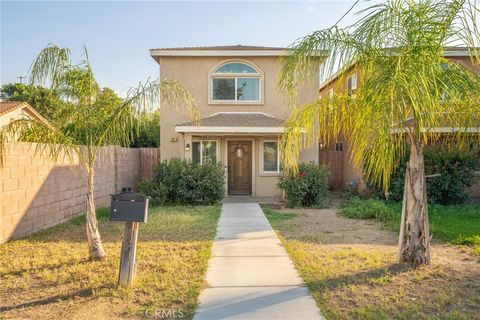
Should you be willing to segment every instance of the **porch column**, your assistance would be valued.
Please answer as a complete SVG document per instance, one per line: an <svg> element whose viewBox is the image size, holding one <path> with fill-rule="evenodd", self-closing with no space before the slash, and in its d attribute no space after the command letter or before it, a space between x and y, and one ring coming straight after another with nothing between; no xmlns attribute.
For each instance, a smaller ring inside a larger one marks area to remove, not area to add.
<svg viewBox="0 0 480 320"><path fill-rule="evenodd" d="M192 134L190 133L185 133L184 136L184 157L187 161L191 161L192 159L192 147L193 149L192 140ZM187 152L187 145L189 146L189 150Z"/></svg>

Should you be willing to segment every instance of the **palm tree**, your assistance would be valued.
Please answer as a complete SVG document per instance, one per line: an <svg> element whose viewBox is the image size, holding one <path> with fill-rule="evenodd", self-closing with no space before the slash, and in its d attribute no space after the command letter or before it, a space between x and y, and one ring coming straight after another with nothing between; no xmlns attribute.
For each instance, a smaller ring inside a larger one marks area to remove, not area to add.
<svg viewBox="0 0 480 320"><path fill-rule="evenodd" d="M0 130L0 153L3 160L7 143L18 141L36 142L36 153L49 156L54 161L61 156L76 157L87 175L86 214L86 233L90 259L103 259L106 255L102 244L95 213L94 192L94 180L95 174L94 165L101 147L111 145L128 146L139 126L137 119L138 114L159 105L160 99L168 105L184 107L190 116L197 119L198 111L193 97L179 82L168 80L148 81L129 91L126 98L122 100L113 98L100 89L91 69L86 49L84 48L84 59L77 64L73 64L70 57L70 49L49 45L41 51L33 62L30 74L31 84L41 84L49 83L52 90L64 99L64 107L62 112L57 112L50 125L46 125L31 119L19 119L12 121Z"/></svg>
<svg viewBox="0 0 480 320"><path fill-rule="evenodd" d="M295 106L297 86L308 79L312 71L319 67L321 79L338 71L340 82L354 70L358 71L360 87L353 95L336 89L332 97L322 97L304 106L294 108L285 125L286 129L281 141L284 167L289 171L295 172L300 148L320 143L331 143L341 135L349 142L351 161L358 166L363 165L365 176L387 191L392 170L398 165L401 158L409 151L409 160L406 173L398 261L416 266L430 262L430 243L423 152L425 145L433 142L448 144L455 140L457 148L468 148L472 139L479 139L480 99L480 76L460 62L446 59L444 55L446 46L465 46L473 65L480 64L479 50L480 36L478 26L479 0L424 0L420 1L400 0L390 0L361 11L358 20L350 26L341 28L336 25L330 28L314 32L294 43L281 62L282 66L279 78L279 85L286 93L290 105ZM438 131L437 127L450 127L458 129L447 135Z"/></svg>

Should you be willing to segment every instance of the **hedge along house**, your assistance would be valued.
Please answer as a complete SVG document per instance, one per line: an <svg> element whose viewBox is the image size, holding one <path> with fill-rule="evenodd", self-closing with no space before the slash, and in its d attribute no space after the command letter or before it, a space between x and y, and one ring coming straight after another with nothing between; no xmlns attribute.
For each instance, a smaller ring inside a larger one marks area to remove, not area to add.
<svg viewBox="0 0 480 320"><path fill-rule="evenodd" d="M319 164L323 164L330 168L330 185L336 188L347 187L353 183L359 191L363 191L367 189L366 183L362 178L362 170L351 163L348 143L344 140L340 139L336 143L328 145L319 143ZM331 96L335 93L346 92L350 95L355 95L355 91L362 85L359 81L361 69L357 66L354 65L346 67L333 75L321 83L319 89L319 97L326 97ZM480 67L473 65L468 54L467 48L461 47L446 47L444 51L444 57L458 63L463 65L480 76ZM438 124L438 127L433 129L446 135L458 129L452 127L447 124ZM480 183L478 183L471 188L470 192L473 197L480 197ZM467 128L470 130L478 130L478 128Z"/></svg>
<svg viewBox="0 0 480 320"><path fill-rule="evenodd" d="M282 195L277 183L282 170L280 160L278 139L283 130L282 126L290 111L277 84L277 77L280 70L279 57L285 54L286 48L248 46L231 46L175 48L151 49L150 54L160 66L160 77L179 80L194 96L199 107L201 120L197 125L174 109L163 106L160 123L161 135L160 139L161 159L166 160L173 158L187 159L201 164L207 162L223 163L226 171L226 195L250 195L256 197L274 197ZM317 98L319 85L318 70L312 70L313 81L299 88L299 103L304 104ZM302 150L300 162L318 162L318 147Z"/></svg>

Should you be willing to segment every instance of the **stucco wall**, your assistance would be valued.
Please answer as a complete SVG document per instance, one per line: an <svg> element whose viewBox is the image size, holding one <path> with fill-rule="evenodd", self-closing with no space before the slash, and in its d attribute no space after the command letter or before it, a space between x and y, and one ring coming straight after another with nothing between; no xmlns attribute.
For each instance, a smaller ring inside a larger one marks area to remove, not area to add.
<svg viewBox="0 0 480 320"><path fill-rule="evenodd" d="M0 243L12 238L17 238L67 221L73 217L85 212L86 179L82 168L79 164L77 157L71 160L64 157L54 163L47 158L34 154L35 145L23 143L15 146L8 146L4 165L0 169ZM128 186L134 188L138 185L140 167L140 150L115 147L106 147L101 150L95 166L96 173L95 180L95 200L97 207L104 207L110 204L110 194L120 191L122 187Z"/></svg>
<svg viewBox="0 0 480 320"><path fill-rule="evenodd" d="M217 112L264 112L272 116L282 119L286 119L290 112L277 85L276 80L280 66L277 61L277 57L241 57L232 60L243 60L252 64L262 71L264 79L263 93L264 97L263 104L250 104L246 105L234 104L208 104L208 94L209 74L212 69L231 58L223 57L162 57L160 61L161 77L179 80L193 94L200 109L201 118ZM190 121L183 113L168 106L163 105L163 110L161 116L161 158L184 157L184 145L182 135L174 132L175 125ZM315 77L310 84L299 89L300 103L306 103L317 97L318 77ZM179 142L170 142L170 138L177 138ZM316 148L312 148L315 153Z"/></svg>
<svg viewBox="0 0 480 320"><path fill-rule="evenodd" d="M282 94L277 85L277 78L280 67L276 57L161 57L159 61L161 78L166 78L178 80L193 94L200 109L201 118L219 112L263 112L279 119L287 119L290 112ZM244 61L256 67L262 73L263 79L262 94L263 98L261 103L249 104L209 104L209 84L211 71L226 61ZM185 151L185 144L191 142L195 135L175 133L175 125L191 121L185 114L168 106L162 105L163 110L161 114L161 135L160 144L162 160L173 158L191 158L191 152ZM277 196L281 194L276 185L279 176L270 176L260 175L259 151L261 136L254 136L256 151L253 160L253 165L257 171L255 178L252 182L255 196ZM303 104L314 100L317 96L319 82L318 73L313 72L314 76L310 82L299 89L299 103ZM313 161L318 161L318 148L314 147L302 152L300 161L306 162ZM225 164L227 160L224 156L227 136L213 135L204 137L222 139L221 150L221 159ZM252 135L247 137L252 140ZM175 143L170 141L176 139Z"/></svg>

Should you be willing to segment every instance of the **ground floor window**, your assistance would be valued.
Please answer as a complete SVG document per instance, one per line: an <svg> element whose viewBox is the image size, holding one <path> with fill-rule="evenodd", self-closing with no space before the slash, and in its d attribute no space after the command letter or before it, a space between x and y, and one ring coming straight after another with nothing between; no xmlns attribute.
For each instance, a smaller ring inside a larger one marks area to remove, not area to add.
<svg viewBox="0 0 480 320"><path fill-rule="evenodd" d="M217 163L217 141L213 140L204 140L202 141L192 141L192 162L202 164L205 163Z"/></svg>
<svg viewBox="0 0 480 320"><path fill-rule="evenodd" d="M278 141L263 141L263 172L268 173L280 173L281 171L280 157L279 146Z"/></svg>

